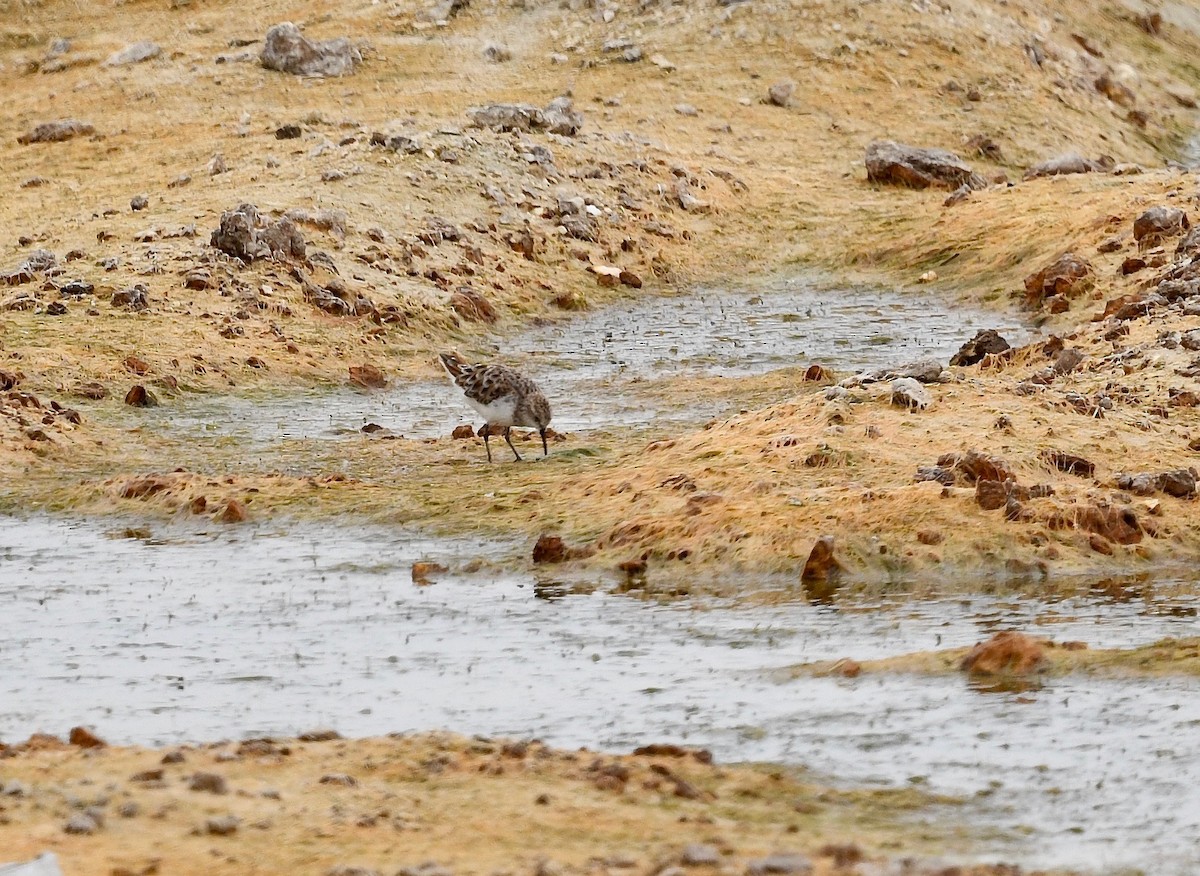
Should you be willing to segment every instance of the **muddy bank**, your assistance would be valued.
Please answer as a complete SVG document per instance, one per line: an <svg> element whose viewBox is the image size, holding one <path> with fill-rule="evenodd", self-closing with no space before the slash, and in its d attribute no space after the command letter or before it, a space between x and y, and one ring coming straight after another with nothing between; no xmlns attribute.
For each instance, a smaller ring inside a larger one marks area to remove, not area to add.
<svg viewBox="0 0 1200 876"><path fill-rule="evenodd" d="M43 736L0 761L7 788L0 838L7 856L21 857L49 849L58 854L66 873L134 872L208 873L215 864L244 873L421 873L468 874L505 871L572 874L664 868L829 874L857 865L860 872L887 872L898 850L917 853L943 832L927 824L912 826L919 815L955 811L949 802L918 790L844 792L823 787L794 770L715 764L703 750L652 745L636 756L558 750L534 741L433 734L347 741L319 732L303 739L262 738L159 750L102 747L82 750ZM921 876L944 871L946 860L926 857L906 870ZM979 864L959 871L976 876L1009 872Z"/></svg>

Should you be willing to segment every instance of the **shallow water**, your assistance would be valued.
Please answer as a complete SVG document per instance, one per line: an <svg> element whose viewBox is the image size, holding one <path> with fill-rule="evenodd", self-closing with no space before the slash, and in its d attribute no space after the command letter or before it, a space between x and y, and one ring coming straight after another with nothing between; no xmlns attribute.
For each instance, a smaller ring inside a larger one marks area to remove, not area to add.
<svg viewBox="0 0 1200 876"><path fill-rule="evenodd" d="M829 292L799 280L781 283L757 296L720 289L698 292L682 297L648 297L554 325L532 328L505 341L495 360L513 364L536 380L554 404L554 428L569 433L603 426L702 421L720 412L722 401L697 406L693 400L665 401L640 390L639 382L686 375L734 377L817 363L845 372L891 367L930 357L947 359L980 328L997 328L1014 344L1026 339L1029 330L995 312L952 304L937 295L869 289ZM438 380L398 382L388 390L368 393L349 387L310 390L281 397L212 396L184 398L139 414L153 430L208 439L236 439L250 449L281 440L323 438L356 433L369 421L409 437L445 436L456 425L477 417L443 378Z"/></svg>
<svg viewBox="0 0 1200 876"><path fill-rule="evenodd" d="M0 612L7 632L0 646L0 739L88 724L113 742L157 743L297 732L327 724L351 736L433 728L541 738L554 745L626 750L650 740L710 746L720 761L765 760L801 764L850 784L920 782L924 788L972 797L962 815L1004 831L986 850L1030 865L1139 866L1157 874L1191 874L1200 869L1200 686L1194 679L1053 679L1044 690L1019 695L978 693L960 679L901 676L780 681L782 668L801 662L850 656L861 659L974 643L998 628L1022 628L1108 648L1200 633L1196 617L1163 613L1142 602L955 599L862 606L813 606L800 599L758 609L721 604L654 604L606 594L565 595L562 587L509 574L450 573L428 588L413 585L408 570L415 559L443 559L460 570L471 557L503 552L503 546L431 541L393 529L317 527L206 529L162 526L149 541L108 537L113 526L0 517ZM1176 607L1195 608L1199 600L1184 595Z"/></svg>

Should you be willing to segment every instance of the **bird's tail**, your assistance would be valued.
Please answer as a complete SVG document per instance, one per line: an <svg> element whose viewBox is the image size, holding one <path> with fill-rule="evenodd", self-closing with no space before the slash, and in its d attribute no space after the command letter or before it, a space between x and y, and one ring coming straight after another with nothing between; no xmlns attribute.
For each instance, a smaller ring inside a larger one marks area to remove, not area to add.
<svg viewBox="0 0 1200 876"><path fill-rule="evenodd" d="M463 374L468 364L457 353L451 352L439 353L439 359L443 367L452 379L456 381Z"/></svg>

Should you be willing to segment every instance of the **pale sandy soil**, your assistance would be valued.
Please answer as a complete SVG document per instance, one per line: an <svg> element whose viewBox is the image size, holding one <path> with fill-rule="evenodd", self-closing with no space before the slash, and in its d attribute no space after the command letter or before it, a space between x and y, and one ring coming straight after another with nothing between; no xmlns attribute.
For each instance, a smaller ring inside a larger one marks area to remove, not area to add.
<svg viewBox="0 0 1200 876"><path fill-rule="evenodd" d="M433 735L346 741L257 740L166 750L107 748L85 750L43 737L0 760L6 788L0 819L0 856L19 859L52 850L70 874L161 873L393 873L425 866L452 874L660 872L684 863L689 872L739 873L774 854L804 855L822 876L856 866L884 871L890 861L905 855L927 860L906 873L942 873L928 850L946 851L969 841L969 831L954 824L958 801L914 790L840 791L823 787L794 770L701 763L690 751L637 756L558 751L530 742ZM90 812L102 815L102 825L89 834L68 834L63 825ZM982 866L955 871L980 876L1011 871ZM686 848L707 846L707 860L685 860ZM937 814L942 826L931 826L926 817ZM183 757L164 765L167 754Z"/></svg>

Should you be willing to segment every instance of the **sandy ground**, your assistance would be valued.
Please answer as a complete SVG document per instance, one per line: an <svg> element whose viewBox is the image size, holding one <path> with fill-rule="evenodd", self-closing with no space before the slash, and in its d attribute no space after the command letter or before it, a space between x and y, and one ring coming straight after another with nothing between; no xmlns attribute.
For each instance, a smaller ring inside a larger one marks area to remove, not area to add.
<svg viewBox="0 0 1200 876"><path fill-rule="evenodd" d="M884 872L892 859L917 854L909 874L945 873L927 850L955 848L970 836L952 824L959 801L911 789L845 792L822 787L794 770L704 763L706 753L669 746L636 756L553 750L535 742L432 735L347 741L256 740L165 750L78 747L44 736L4 752L0 772L5 778L0 840L4 857L19 859L50 850L70 874L153 873L387 873L643 873L679 868L706 873L775 872ZM982 866L954 871L981 876L1012 871ZM940 813L942 827L926 821Z"/></svg>

